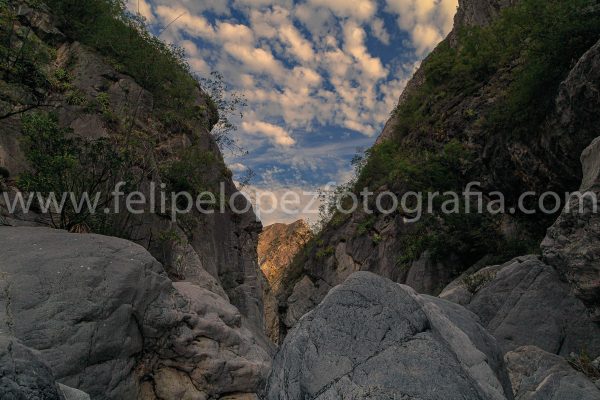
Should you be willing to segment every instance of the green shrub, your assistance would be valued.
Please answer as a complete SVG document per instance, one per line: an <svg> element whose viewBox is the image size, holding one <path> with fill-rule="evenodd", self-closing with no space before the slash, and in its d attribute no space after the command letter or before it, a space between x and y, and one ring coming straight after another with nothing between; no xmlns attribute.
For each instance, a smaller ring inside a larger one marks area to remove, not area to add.
<svg viewBox="0 0 600 400"><path fill-rule="evenodd" d="M91 141L71 136L69 130L60 127L56 116L51 114L36 113L25 115L22 120L23 137L21 146L31 169L17 177L17 184L22 191L39 193L47 197L52 192L59 201L63 193L73 193L78 202L84 193L88 193L91 198L100 192L98 208L103 209L112 198L111 194L117 182L126 175L130 167L126 163L126 158L116 151L112 143L105 139ZM106 222L104 216L92 215L87 208L78 212L68 200L60 215L53 217L53 223L57 228L68 229L84 224L91 228L95 224Z"/></svg>
<svg viewBox="0 0 600 400"><path fill-rule="evenodd" d="M184 57L183 50L166 44L147 30L143 21L127 12L124 0L47 0L48 4L61 19L63 29L68 35L85 44L94 48L113 61L113 65L118 66L121 72L131 75L139 84L153 94L157 110L161 113L170 110L178 110L176 114L177 122L182 124L203 118L198 112L195 101L198 94L198 83L192 75Z"/></svg>
<svg viewBox="0 0 600 400"><path fill-rule="evenodd" d="M504 9L499 17L489 26L464 28L458 32L458 47L453 49L447 41L440 45L424 64L425 84L396 110L400 117L399 135L405 135L409 132L418 132L421 126L433 124L431 113L427 113L428 107L437 102L471 94L487 82L490 77L500 71L508 75L506 81L510 82L506 91L491 109L484 112L488 132L517 137L536 135L541 123L553 106L559 85L573 65L600 37L600 14L584 11L596 2L591 0L522 0L517 5Z"/></svg>
<svg viewBox="0 0 600 400"><path fill-rule="evenodd" d="M316 257L319 259L321 259L326 258L335 254L335 248L333 245L329 245L329 246L323 249L321 249L316 253Z"/></svg>
<svg viewBox="0 0 600 400"><path fill-rule="evenodd" d="M471 275L466 276L462 281L465 286L470 293L475 294L490 282L494 280L496 276L496 274L492 272L478 272Z"/></svg>
<svg viewBox="0 0 600 400"><path fill-rule="evenodd" d="M51 85L48 75L49 65L56 53L48 46L40 41L29 27L23 27L18 23L17 6L15 2L3 1L0 4L0 79L9 82L27 86L36 90L34 96L40 96L40 89L48 89Z"/></svg>
<svg viewBox="0 0 600 400"><path fill-rule="evenodd" d="M66 100L69 105L78 106L83 106L87 104L87 99L84 93L78 90L71 90L73 91L68 92L66 96Z"/></svg>
<svg viewBox="0 0 600 400"><path fill-rule="evenodd" d="M218 185L220 181L227 176L227 169L223 162L211 151L202 149L197 146L193 146L183 151L184 152L179 159L164 163L161 168L161 176L167 185L169 191L177 193L182 192L186 192L194 196L207 191L216 194L219 190Z"/></svg>
<svg viewBox="0 0 600 400"><path fill-rule="evenodd" d="M360 223L359 224L356 231L357 236L362 236L369 232L373 227L377 220L378 219L374 216L369 216L369 217Z"/></svg>
<svg viewBox="0 0 600 400"><path fill-rule="evenodd" d="M386 140L370 149L367 153L368 160L361 169L355 187L359 192L364 186L375 190L384 185L389 185L396 188L406 184L414 191L436 190L441 191L457 189L461 187L463 180L464 172L469 166L472 155L466 147L457 141L452 141L445 145L440 152L407 147L394 140Z"/></svg>

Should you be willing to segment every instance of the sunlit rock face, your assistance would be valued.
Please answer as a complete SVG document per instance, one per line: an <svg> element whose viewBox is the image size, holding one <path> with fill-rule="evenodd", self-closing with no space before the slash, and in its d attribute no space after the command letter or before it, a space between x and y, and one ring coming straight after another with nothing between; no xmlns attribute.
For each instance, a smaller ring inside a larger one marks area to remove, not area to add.
<svg viewBox="0 0 600 400"><path fill-rule="evenodd" d="M278 223L265 227L259 237L258 248L258 261L266 280L264 301L265 307L265 325L268 336L276 343L279 339L279 324L277 298L277 294L281 292L282 278L284 272L291 264L295 256L312 237L312 233L306 222L301 219L291 224L284 224Z"/></svg>

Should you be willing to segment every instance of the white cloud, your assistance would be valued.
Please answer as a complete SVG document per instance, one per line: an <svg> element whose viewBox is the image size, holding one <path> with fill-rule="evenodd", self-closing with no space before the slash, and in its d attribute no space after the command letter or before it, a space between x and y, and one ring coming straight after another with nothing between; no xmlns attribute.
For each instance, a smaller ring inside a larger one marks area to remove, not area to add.
<svg viewBox="0 0 600 400"><path fill-rule="evenodd" d="M226 22L219 22L217 26L217 30L216 35L219 41L224 42L229 42L247 44L254 44L255 40L254 37L254 33L248 26L241 24L234 24Z"/></svg>
<svg viewBox="0 0 600 400"><path fill-rule="evenodd" d="M375 18L371 23L370 27L373 34L380 42L386 45L390 45L390 35L386 29L384 22L382 19Z"/></svg>
<svg viewBox="0 0 600 400"><path fill-rule="evenodd" d="M237 162L239 163L234 163L230 165L229 164L229 169L234 172L243 172L247 170L247 166L242 163Z"/></svg>
<svg viewBox="0 0 600 400"><path fill-rule="evenodd" d="M251 47L243 44L231 43L226 43L224 46L224 50L233 57L244 64L246 68L253 72L261 74L267 74L277 78L285 75L285 70L279 61L274 57L272 53L264 49Z"/></svg>
<svg viewBox="0 0 600 400"><path fill-rule="evenodd" d="M398 25L401 29L409 32L412 36L413 44L417 50L418 54L422 56L430 51L452 30L453 20L458 4L458 0L386 0L388 11L398 16Z"/></svg>
<svg viewBox="0 0 600 400"><path fill-rule="evenodd" d="M309 223L316 223L319 219L319 208L322 200L314 194L317 193L315 188L295 186L285 187L280 186L276 187L271 186L267 189L261 187L249 185L243 188L242 192L249 200L253 205L256 214L260 219L263 225L266 226L276 223L292 223L299 219L303 219Z"/></svg>
<svg viewBox="0 0 600 400"><path fill-rule="evenodd" d="M367 20L373 17L377 10L377 5L375 0L309 0L308 3L313 6L326 8L332 11L335 16L342 17L351 17L360 20Z"/></svg>
<svg viewBox="0 0 600 400"><path fill-rule="evenodd" d="M289 133L279 126L274 125L266 122L256 121L251 122L245 121L242 124L242 129L246 132L252 134L256 134L261 135L266 137L274 143L281 146L288 147L293 146L296 142L290 135Z"/></svg>
<svg viewBox="0 0 600 400"><path fill-rule="evenodd" d="M166 29L167 25L171 29L180 31L182 30L189 34L199 37L206 38L213 38L214 34L214 29L207 19L202 16L193 14L187 8L181 7L161 6L163 5L157 7L156 12Z"/></svg>
<svg viewBox="0 0 600 400"><path fill-rule="evenodd" d="M241 129L233 134L238 143L251 152L248 157L239 159L227 155L234 172L244 172L247 165L265 175L260 187L280 187L284 176L293 188L309 187L313 182L300 181L310 176L314 179L337 179L338 175L349 171L348 159L355 153L356 146L369 147L386 122L418 60L437 44L451 28L457 0L312 0L294 1L285 0L140 0L140 12L154 19L154 26L159 29L173 22L161 37L184 48L193 70L201 74L214 70L220 71L229 87L244 94L248 102L244 120L236 123ZM408 48L392 33L398 30L388 20L395 18L400 29L407 31L414 49ZM370 47L374 39L393 48L393 57L379 57L380 47ZM286 171L279 173L266 171L258 166L281 165ZM319 138L319 145L311 145L311 139L298 140L312 134ZM137 0L128 0L128 8L137 7ZM332 137L325 139L330 128ZM384 2L387 8L377 7Z"/></svg>
<svg viewBox="0 0 600 400"><path fill-rule="evenodd" d="M368 76L375 79L382 79L386 77L388 73L381 62L379 58L373 57L368 53L368 50L365 44L366 36L366 32L362 28L352 21L346 23L344 30L344 47L360 64L364 73Z"/></svg>
<svg viewBox="0 0 600 400"><path fill-rule="evenodd" d="M127 0L127 9L132 12L140 15L144 17L147 22L151 23L155 21L155 17L153 13L151 5L145 0Z"/></svg>

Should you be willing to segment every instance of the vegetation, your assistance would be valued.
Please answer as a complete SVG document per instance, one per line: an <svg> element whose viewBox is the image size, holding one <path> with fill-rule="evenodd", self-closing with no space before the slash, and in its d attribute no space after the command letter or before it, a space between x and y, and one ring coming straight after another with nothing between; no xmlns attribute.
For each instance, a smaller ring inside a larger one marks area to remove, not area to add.
<svg viewBox="0 0 600 400"><path fill-rule="evenodd" d="M465 277L462 282L470 293L475 294L491 281L495 279L496 275L494 272L483 272L481 271Z"/></svg>
<svg viewBox="0 0 600 400"><path fill-rule="evenodd" d="M426 132L440 127L440 122L430 111L435 104L474 93L494 75L501 71L507 76L508 88L495 106L479 115L489 133L520 137L537 134L541 123L553 105L559 85L573 65L600 37L600 13L590 13L588 8L597 2L590 0L524 0L512 7L506 8L490 26L465 28L458 33L458 47L453 47L447 42L440 45L424 64L425 82L409 99L396 110L400 118L398 133L400 137L413 133ZM478 112L469 108L465 113L467 118L474 118Z"/></svg>
<svg viewBox="0 0 600 400"><path fill-rule="evenodd" d="M166 44L147 30L142 19L127 12L124 0L91 0L83 2L78 0L47 0L46 2L62 22L61 28L71 37L97 50L102 54L112 60L114 66L122 72L130 75L143 87L153 94L157 111L164 113L164 121L172 125L185 125L189 122L207 120L196 104L198 92L198 83L191 73L188 65L185 60L183 50ZM178 110L177 113L169 113L168 110Z"/></svg>
<svg viewBox="0 0 600 400"><path fill-rule="evenodd" d="M42 105L44 101L44 97L41 92L51 87L51 80L48 76L48 67L55 55L55 50L41 42L33 33L31 29L19 25L16 10L11 1L0 0L0 82L2 86L0 90L0 119L4 119L27 111ZM19 107L12 107L11 100L13 93L10 86L15 83L33 89L28 99L19 99L25 104L20 104Z"/></svg>
<svg viewBox="0 0 600 400"><path fill-rule="evenodd" d="M509 139L535 136L552 107L559 85L573 65L600 37L600 13L589 12L588 8L597 2L589 0L523 0L515 6L505 9L491 26L466 28L458 32L458 47L444 41L423 65L424 81L395 111L398 121L397 130L392 138L373 147L358 164L357 178L350 188L356 193L367 187L375 192L385 186L400 194L410 191L421 192L461 192L466 184L478 177L477 159L468 146L462 132L454 132L447 117L447 111L467 96L473 95L493 77L504 76L502 86L508 85L492 105L484 104L481 109L468 108L462 111L461 120L477 125L487 134ZM446 260L453 255L466 267L485 255L492 256L494 262L503 262L517 255L536 250L537 234L543 235L545 221L530 221L523 218L522 225L534 235L528 240L517 238L506 239L500 232L500 217L492 215L434 213L425 216L400 238L402 253L397 257L399 267L406 268L427 250L434 260ZM367 234L368 228L363 222L356 231L358 235ZM433 205L437 211L445 199L441 196ZM338 214L331 213L333 222Z"/></svg>
<svg viewBox="0 0 600 400"><path fill-rule="evenodd" d="M217 157L214 152L200 149L195 145L184 150L179 159L164 163L161 169L161 175L163 179L167 184L169 190L176 193L183 192L189 193L194 197L204 192L211 192L215 194L219 191L218 184L222 179L230 177L230 173L220 158Z"/></svg>
<svg viewBox="0 0 600 400"><path fill-rule="evenodd" d="M568 359L569 364L576 370L584 374L594 381L600 379L600 370L598 365L594 365L593 361L589 355L586 350L582 350L579 354L574 354L572 353Z"/></svg>
<svg viewBox="0 0 600 400"><path fill-rule="evenodd" d="M60 127L54 114L33 113L23 116L23 134L22 147L31 169L18 177L18 186L25 192L39 193L47 199L52 195L60 205L62 193L72 194L79 205L83 205L81 210L71 201L67 201L59 214L51 214L54 227L70 230L85 224L86 230L98 228L94 231L101 231L101 226L106 222L104 216L99 216L86 206L84 192L89 195L89 199L93 202L95 194L99 193L97 209L102 210L112 200L111 193L119 179L125 177L130 166L126 163L126 157L114 150L115 146L106 139L88 141L70 136L68 130ZM47 211L52 211L54 207L49 207Z"/></svg>
<svg viewBox="0 0 600 400"><path fill-rule="evenodd" d="M320 259L326 258L335 254L335 247L332 245L330 245L323 249L319 249L321 250L317 251L316 256L319 260Z"/></svg>

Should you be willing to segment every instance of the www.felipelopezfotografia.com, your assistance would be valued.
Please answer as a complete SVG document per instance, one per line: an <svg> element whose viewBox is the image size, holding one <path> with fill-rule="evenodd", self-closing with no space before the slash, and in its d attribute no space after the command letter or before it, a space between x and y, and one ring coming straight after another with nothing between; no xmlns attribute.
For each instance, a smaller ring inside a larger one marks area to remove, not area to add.
<svg viewBox="0 0 600 400"><path fill-rule="evenodd" d="M480 191L480 182L470 182L462 192L407 192L400 194L389 191L376 193L366 188L359 192L327 190L309 191L285 190L276 192L247 189L228 195L223 181L218 192L205 191L195 195L188 192L168 192L164 184L150 183L148 192L135 191L127 192L122 189L128 185L120 181L110 193L76 193L72 192L54 193L28 192L2 193L5 206L9 214L36 212L60 214L67 209L77 213L97 214L111 214L128 213L133 215L150 214L168 215L174 223L179 216L195 212L206 214L224 213L245 214L253 209L259 221L261 217L277 214L292 216L318 216L323 211L324 198L333 213L350 214L360 211L366 214L388 215L397 213L403 215L405 222L412 223L420 221L424 215L438 213L446 215L457 214L517 214L530 215L538 213L553 215L565 208L583 211L586 206L591 206L592 212L598 213L598 194L594 191L566 193L545 192L540 194L529 192L521 193L515 205L508 205L504 194L497 191L485 194ZM328 187L335 187L332 182Z"/></svg>

